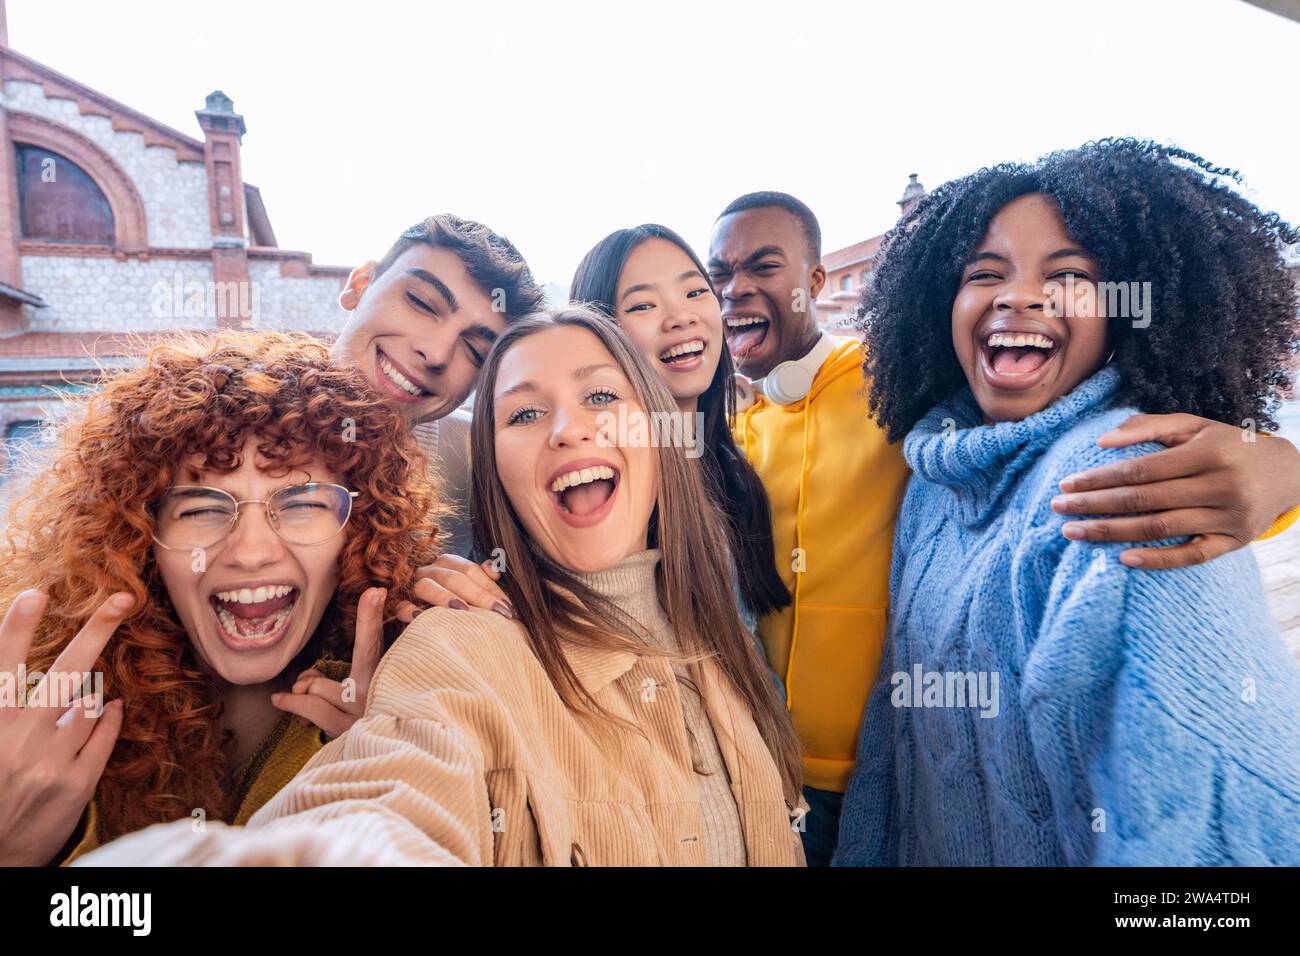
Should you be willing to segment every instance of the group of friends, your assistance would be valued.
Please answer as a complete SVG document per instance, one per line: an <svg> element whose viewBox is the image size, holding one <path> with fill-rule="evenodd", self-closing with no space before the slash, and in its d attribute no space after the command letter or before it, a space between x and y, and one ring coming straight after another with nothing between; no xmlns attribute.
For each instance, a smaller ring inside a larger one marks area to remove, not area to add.
<svg viewBox="0 0 1300 956"><path fill-rule="evenodd" d="M784 192L747 193L718 215L704 260L672 229L649 223L607 235L577 265L567 309L551 309L516 247L484 225L446 213L423 220L350 275L340 297L349 321L332 345L273 331L177 336L80 399L14 505L0 562L0 675L27 674L25 706L0 706L0 864L914 865L1300 864L1300 674L1271 617L1248 542L1288 528L1300 503L1300 453L1267 430L1300 345L1296 289L1282 256L1300 233L1246 199L1231 173L1179 148L1107 139L1026 163L996 165L943 185L906 212L880 249L851 337L821 329L815 303L827 280L814 212ZM611 411L658 422L679 416L695 445L607 439ZM1104 290L1149 282L1149 314L1135 321ZM99 675L66 700L52 693L66 675Z"/></svg>

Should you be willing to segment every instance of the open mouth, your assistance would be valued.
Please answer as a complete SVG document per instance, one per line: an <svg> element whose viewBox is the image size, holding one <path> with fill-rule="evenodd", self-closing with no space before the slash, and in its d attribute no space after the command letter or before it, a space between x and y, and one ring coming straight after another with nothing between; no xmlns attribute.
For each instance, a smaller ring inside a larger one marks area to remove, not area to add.
<svg viewBox="0 0 1300 956"><path fill-rule="evenodd" d="M394 362L381 350L376 348L376 378L383 390L399 401L414 402L433 396L432 393L415 382Z"/></svg>
<svg viewBox="0 0 1300 956"><path fill-rule="evenodd" d="M214 611L223 640L228 644L237 648L264 647L278 640L284 633L297 604L300 593L298 588L288 585L272 585L218 591L210 596L209 601Z"/></svg>
<svg viewBox="0 0 1300 956"><path fill-rule="evenodd" d="M728 346L733 358L740 360L762 345L768 332L770 324L769 320L760 316L738 316L726 318Z"/></svg>
<svg viewBox="0 0 1300 956"><path fill-rule="evenodd" d="M988 334L980 346L987 377L997 386L1008 388L1025 388L1037 383L1045 373L1049 364L1059 350L1058 341L1044 334L1033 332L1011 332L1001 331Z"/></svg>
<svg viewBox="0 0 1300 956"><path fill-rule="evenodd" d="M706 347L705 342L701 339L694 339L676 345L664 350L659 356L659 361L674 370L687 370L696 368L701 364Z"/></svg>
<svg viewBox="0 0 1300 956"><path fill-rule="evenodd" d="M549 490L553 501L557 509L566 522L577 527L587 527L599 522L611 509L621 476L619 470L604 462L580 462L568 466L550 479Z"/></svg>

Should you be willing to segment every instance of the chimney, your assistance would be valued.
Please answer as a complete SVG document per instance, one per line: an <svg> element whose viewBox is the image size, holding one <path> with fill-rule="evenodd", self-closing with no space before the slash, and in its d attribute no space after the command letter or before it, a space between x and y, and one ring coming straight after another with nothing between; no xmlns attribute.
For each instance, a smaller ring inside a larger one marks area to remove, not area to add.
<svg viewBox="0 0 1300 956"><path fill-rule="evenodd" d="M901 198L897 201L901 211L900 216L905 216L927 193L924 186L918 182L918 174L912 172L909 176L909 181Z"/></svg>
<svg viewBox="0 0 1300 956"><path fill-rule="evenodd" d="M237 282L247 284L249 280L246 231L247 211L240 159L241 140L246 129L243 117L233 111L233 101L218 89L207 96L204 109L195 113L205 137L205 162L207 174L213 246L212 253L214 281L218 283ZM240 328L251 317L227 313L235 302L247 301L247 296L218 296L218 328Z"/></svg>

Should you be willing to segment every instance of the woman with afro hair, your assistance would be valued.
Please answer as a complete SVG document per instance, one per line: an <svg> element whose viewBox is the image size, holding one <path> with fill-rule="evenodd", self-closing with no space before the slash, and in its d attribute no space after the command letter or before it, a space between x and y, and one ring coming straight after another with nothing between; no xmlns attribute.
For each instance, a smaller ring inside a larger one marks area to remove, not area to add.
<svg viewBox="0 0 1300 956"><path fill-rule="evenodd" d="M0 674L26 673L24 700L0 708L0 864L35 865L69 860L102 843L158 822L187 818L242 823L275 794L319 748L358 719L382 642L382 621L409 588L414 570L434 557L433 492L422 456L398 413L376 397L358 372L334 364L324 346L302 335L229 333L181 339L153 348L140 367L107 378L65 425L52 463L14 505L0 567L0 601L8 609L0 629Z"/></svg>
<svg viewBox="0 0 1300 956"><path fill-rule="evenodd" d="M838 865L1177 865L1300 864L1300 674L1268 611L1254 559L1245 549L1198 566L1153 571L1119 561L1121 546L1084 540L1053 506L1064 477L1154 449L1101 438L1135 412L1185 412L1238 425L1244 441L1280 441L1263 435L1298 350L1297 292L1281 258L1300 233L1241 196L1234 174L1180 149L1129 140L1104 140L1023 164L998 165L947 184L919 203L889 236L861 315L871 408L913 468L894 541L889 644L862 728L857 765L843 809ZM1177 528L1165 529L1166 544L1179 543Z"/></svg>

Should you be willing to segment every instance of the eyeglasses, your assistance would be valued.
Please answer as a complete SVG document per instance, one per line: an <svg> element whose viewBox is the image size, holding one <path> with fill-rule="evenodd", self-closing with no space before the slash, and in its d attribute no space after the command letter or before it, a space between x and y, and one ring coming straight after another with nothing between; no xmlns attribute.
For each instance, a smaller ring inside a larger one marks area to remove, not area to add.
<svg viewBox="0 0 1300 956"><path fill-rule="evenodd" d="M213 547L223 541L234 529L240 517L240 506L247 504L262 504L271 527L280 538L289 543L303 545L322 543L340 532L349 520L353 499L359 494L338 485L325 483L310 483L286 487L275 492L267 499L238 500L225 491L213 487L181 485L171 487L154 508L154 542L170 550L188 550Z"/></svg>

